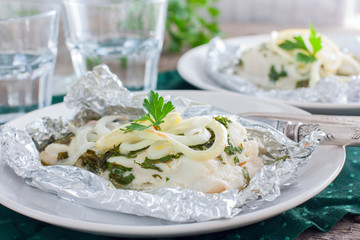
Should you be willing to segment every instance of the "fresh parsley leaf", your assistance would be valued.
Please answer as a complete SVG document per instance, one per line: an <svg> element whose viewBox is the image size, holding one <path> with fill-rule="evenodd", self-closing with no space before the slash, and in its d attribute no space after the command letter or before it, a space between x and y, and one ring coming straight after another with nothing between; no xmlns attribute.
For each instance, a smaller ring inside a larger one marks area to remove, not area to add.
<svg viewBox="0 0 360 240"><path fill-rule="evenodd" d="M281 71L280 72L276 72L278 71L276 70L274 65L272 65L270 69L270 71L268 75L268 76L270 80L270 81L274 82L278 81L281 77L287 77L287 73L284 69L284 68L283 64L281 67Z"/></svg>
<svg viewBox="0 0 360 240"><path fill-rule="evenodd" d="M307 48L303 39L301 36L295 36L294 38L296 42L298 47L301 49L307 50Z"/></svg>
<svg viewBox="0 0 360 240"><path fill-rule="evenodd" d="M309 41L311 44L313 48L313 56L315 56L315 55L318 51L322 49L321 41L321 37L316 37L317 32L316 31L314 28L314 26L310 23L309 22L309 26L311 33L311 37L310 35Z"/></svg>
<svg viewBox="0 0 360 240"><path fill-rule="evenodd" d="M303 50L305 52L298 52L296 55L296 60L300 62L309 63L316 61L316 53L322 49L321 38L322 37L316 37L317 33L314 27L310 22L309 24L310 32L311 34L309 38L309 41L312 46L312 52L307 48L302 37L300 36L296 36L294 37L294 41L286 40L282 43L279 44L279 47L287 51L299 49L299 50Z"/></svg>
<svg viewBox="0 0 360 240"><path fill-rule="evenodd" d="M138 119L137 119L133 121L138 122L148 120L152 121L151 117L149 113L146 114L142 116Z"/></svg>
<svg viewBox="0 0 360 240"><path fill-rule="evenodd" d="M299 53L296 55L296 59L297 61L307 63L316 61L316 58L314 56L305 54L303 53Z"/></svg>
<svg viewBox="0 0 360 240"><path fill-rule="evenodd" d="M175 108L170 101L164 104L164 100L163 97L159 97L159 94L152 91L151 90L148 96L149 99L144 99L144 103L143 105L150 115L146 118L161 130L159 125L164 122L163 121L163 120L166 116L169 113ZM151 114L152 118L150 116Z"/></svg>
<svg viewBox="0 0 360 240"><path fill-rule="evenodd" d="M294 39L295 40L294 42L289 40L284 40L286 41L280 44L279 43L279 48L280 47L286 50L302 49L307 51L307 49L303 39L301 36L295 36Z"/></svg>
<svg viewBox="0 0 360 240"><path fill-rule="evenodd" d="M283 43L279 44L279 47L285 50L293 50L298 48L297 44L296 43L289 40L285 40Z"/></svg>
<svg viewBox="0 0 360 240"><path fill-rule="evenodd" d="M166 115L176 108L173 105L170 101L164 104L164 100L163 97L160 97L159 94L151 90L148 95L148 99L144 99L144 103L143 104L144 108L148 111L148 113L135 120L129 125L124 128L126 129L119 129L126 133L131 132L137 130L137 131L141 131L146 129L150 127L154 127L157 130L161 131L160 124L164 122L163 120L166 116ZM151 125L146 126L138 123L138 122L146 120L151 121Z"/></svg>
<svg viewBox="0 0 360 240"><path fill-rule="evenodd" d="M119 129L122 130L126 133L131 132L137 130L137 131L141 131L146 129L152 126L152 125L147 126L139 124L135 122L133 123L132 123L129 125L124 128L126 129Z"/></svg>

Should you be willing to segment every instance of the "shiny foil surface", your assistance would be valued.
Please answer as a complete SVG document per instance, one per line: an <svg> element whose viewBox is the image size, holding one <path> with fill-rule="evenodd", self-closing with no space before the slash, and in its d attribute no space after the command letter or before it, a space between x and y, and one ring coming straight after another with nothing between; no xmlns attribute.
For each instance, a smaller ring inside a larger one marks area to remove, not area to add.
<svg viewBox="0 0 360 240"><path fill-rule="evenodd" d="M360 76L354 76L347 82L338 81L335 77L330 77L322 79L312 88L300 88L292 90L264 89L259 87L242 77L236 74L236 69L239 62L239 57L244 49L244 45L234 45L225 43L221 38L217 37L210 41L209 47L203 69L207 76L208 76L215 82L219 84L224 88L229 90L234 91L248 95L283 100L287 101L302 102L332 103L341 104L356 102L360 102Z"/></svg>
<svg viewBox="0 0 360 240"><path fill-rule="evenodd" d="M74 85L65 98L65 104L69 107L74 107L78 110L73 119L53 119L45 118L36 120L23 129L18 129L5 125L0 128L0 141L2 148L2 158L14 171L17 175L23 178L26 184L56 195L62 198L88 207L143 216L149 216L176 222L196 222L235 217L243 211L257 208L265 201L274 201L281 193L281 186L291 184L296 178L299 167L306 164L324 134L320 132L313 132L299 143L295 143L287 138L281 133L264 124L242 118L238 116L231 116L211 106L180 97L164 96L165 100L171 100L176 107L176 111L182 112L183 118L205 114L215 116L221 114L241 123L247 129L250 139L258 140L262 159L266 165L254 177L243 191L234 190L226 191L219 194L207 194L189 189L173 188L167 188L151 191L140 191L117 189L108 181L86 170L77 167L60 165L44 166L40 162L38 148L43 148L50 140L65 136L70 132L72 127L81 125L89 119L100 117L100 115L118 113L130 118L141 115L144 111L141 106L145 95L135 96L121 86L119 79L109 71L106 65L100 65L81 79ZM285 155L291 157L284 161L278 159Z"/></svg>

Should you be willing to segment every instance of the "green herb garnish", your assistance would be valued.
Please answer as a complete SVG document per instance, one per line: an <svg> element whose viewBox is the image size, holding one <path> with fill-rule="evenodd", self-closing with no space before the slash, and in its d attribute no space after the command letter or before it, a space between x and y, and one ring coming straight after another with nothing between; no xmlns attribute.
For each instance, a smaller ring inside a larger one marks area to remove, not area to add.
<svg viewBox="0 0 360 240"><path fill-rule="evenodd" d="M217 116L218 117L214 117L214 119L225 126L225 128L228 128L229 127L229 123L231 123L233 122L229 119L225 117Z"/></svg>
<svg viewBox="0 0 360 240"><path fill-rule="evenodd" d="M84 167L90 171L94 173L99 173L100 169L105 170L107 167L107 160L112 157L118 156L122 156L128 158L136 158L138 153L143 151L149 147L147 147L134 151L130 151L129 153L125 154L120 153L120 148L119 150L120 145L117 146L114 146L114 147L103 154L98 154L97 155L95 151L89 149L79 157L79 160L81 160Z"/></svg>
<svg viewBox="0 0 360 240"><path fill-rule="evenodd" d="M148 95L148 99L144 99L144 103L143 104L144 108L148 111L148 113L135 120L129 125L124 129L119 129L126 133L131 132L137 130L137 131L141 131L146 129L150 127L155 127L153 128L161 132L160 124L164 122L163 120L166 116L166 115L176 108L173 105L170 101L164 104L164 100L163 97L159 97L159 94L154 92L155 91L150 91ZM138 123L138 122L143 121L144 121L147 120L151 122L151 125L146 126Z"/></svg>
<svg viewBox="0 0 360 240"><path fill-rule="evenodd" d="M114 163L109 163L108 162L107 167L110 172L109 176L110 180L114 181L119 184L123 185L127 185L132 182L135 178L133 174L129 172L133 171L132 170L132 168L126 167L122 165Z"/></svg>
<svg viewBox="0 0 360 240"><path fill-rule="evenodd" d="M305 51L303 52L298 52L296 56L296 60L300 62L309 63L316 61L316 53L322 49L321 41L321 37L316 37L317 33L314 27L310 22L309 26L311 34L309 38L309 41L312 46L312 52L307 48L302 37L300 36L296 36L294 37L294 41L289 40L285 40L283 43L279 44L279 47L285 50L295 50L297 49Z"/></svg>
<svg viewBox="0 0 360 240"><path fill-rule="evenodd" d="M270 71L268 75L268 76L270 80L270 81L274 82L278 81L281 77L287 77L287 73L284 69L284 68L283 64L281 67L281 71L279 72L277 72L274 65L272 65L270 69Z"/></svg>
<svg viewBox="0 0 360 240"><path fill-rule="evenodd" d="M286 50L302 49L308 51L308 49L307 49L303 39L301 36L295 36L294 39L296 41L284 40L286 41L280 44L279 43L279 48L280 47Z"/></svg>
<svg viewBox="0 0 360 240"><path fill-rule="evenodd" d="M103 156L99 155L97 155L95 151L89 149L79 157L79 161L80 159L82 161L82 165L86 167L86 169L94 173L99 173L101 167L102 168L106 168L106 166L105 164L107 159L103 158Z"/></svg>
<svg viewBox="0 0 360 240"><path fill-rule="evenodd" d="M177 154L168 155L158 159L151 159L147 157L145 159L141 164L139 164L142 168L147 169L152 169L157 171L162 172L162 169L154 164L161 163L166 163L173 160L173 159L177 159L184 154L180 153L177 153Z"/></svg>
<svg viewBox="0 0 360 240"><path fill-rule="evenodd" d="M55 141L53 142L56 143L68 145L71 143L72 139L75 135L75 134L71 132L72 133L65 134L67 135L62 138L58 139Z"/></svg>
<svg viewBox="0 0 360 240"><path fill-rule="evenodd" d="M313 55L315 56L316 53L322 49L322 45L321 40L322 42L320 35L318 38L316 35L317 33L314 27L311 23L309 23L309 27L311 32L311 37L310 35L309 41L311 44L313 48Z"/></svg>
<svg viewBox="0 0 360 240"><path fill-rule="evenodd" d="M63 160L69 158L68 152L59 152L57 158L58 162L60 160Z"/></svg>
<svg viewBox="0 0 360 240"><path fill-rule="evenodd" d="M245 179L247 181L247 185L250 181L250 178L249 173L246 168L245 166L242 170L243 175Z"/></svg>
<svg viewBox="0 0 360 240"><path fill-rule="evenodd" d="M217 160L221 163L225 164L225 163L221 155L219 155L218 157L217 155Z"/></svg>
<svg viewBox="0 0 360 240"><path fill-rule="evenodd" d="M168 3L166 26L167 33L169 37L169 41L167 45L170 52L178 52L189 47L192 48L209 42L213 37L218 36L221 32L219 27L218 18L220 14L220 11L215 2L220 0L185 0L181 1L177 0L169 0Z"/></svg>
<svg viewBox="0 0 360 240"><path fill-rule="evenodd" d="M239 147L235 147L230 140L229 135L228 136L228 140L227 138L228 144L229 145L224 148L224 152L228 154L228 155L232 155L236 154L237 151L240 155L241 154L243 150L243 146L241 144Z"/></svg>
<svg viewBox="0 0 360 240"><path fill-rule="evenodd" d="M239 158L237 157L239 156L235 156L234 159L234 164L239 164L240 162Z"/></svg>
<svg viewBox="0 0 360 240"><path fill-rule="evenodd" d="M239 189L241 190L245 189L249 184L251 179L250 178L249 173L246 168L245 166L243 169L242 167L242 172L244 177L246 181L246 183Z"/></svg>
<svg viewBox="0 0 360 240"><path fill-rule="evenodd" d="M278 161L284 161L290 158L289 156L282 156L284 157L280 157L274 160L277 162Z"/></svg>
<svg viewBox="0 0 360 240"><path fill-rule="evenodd" d="M296 88L307 87L309 86L309 79L305 79L307 80L300 80L296 82Z"/></svg>
<svg viewBox="0 0 360 240"><path fill-rule="evenodd" d="M141 152L150 147L148 146L138 150L130 151L130 152L126 154L120 153L120 145L116 146L113 146L113 148L106 152L103 156L103 158L107 158L105 160L109 159L111 157L118 156L122 156L128 158L136 158L139 152Z"/></svg>
<svg viewBox="0 0 360 240"><path fill-rule="evenodd" d="M159 174L155 174L151 176L154 178L157 178L162 179L162 178Z"/></svg>

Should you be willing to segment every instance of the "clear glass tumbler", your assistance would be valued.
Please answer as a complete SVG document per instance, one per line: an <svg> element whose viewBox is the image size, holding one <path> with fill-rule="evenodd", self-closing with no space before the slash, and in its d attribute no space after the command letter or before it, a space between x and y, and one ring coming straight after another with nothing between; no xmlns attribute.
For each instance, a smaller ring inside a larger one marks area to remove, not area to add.
<svg viewBox="0 0 360 240"><path fill-rule="evenodd" d="M38 2L2 0L0 3L0 123L8 121L26 112L51 104L52 90L52 80L57 50L58 33L59 17L61 6L55 3L36 1Z"/></svg>
<svg viewBox="0 0 360 240"><path fill-rule="evenodd" d="M124 86L131 90L147 90L156 88L158 63L163 43L167 8L167 0L63 0L63 9L66 44L70 52L76 76L79 78L95 66L100 64L104 64L108 65L111 71L117 75L122 81Z"/></svg>

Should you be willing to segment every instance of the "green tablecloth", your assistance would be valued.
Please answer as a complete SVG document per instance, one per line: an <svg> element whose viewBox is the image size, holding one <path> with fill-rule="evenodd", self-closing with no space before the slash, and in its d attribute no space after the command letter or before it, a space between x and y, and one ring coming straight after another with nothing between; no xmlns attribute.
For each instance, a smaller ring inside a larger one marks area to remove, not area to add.
<svg viewBox="0 0 360 240"><path fill-rule="evenodd" d="M347 156L345 166L340 174L333 183L320 193L305 203L297 207L265 221L258 223L249 226L221 232L204 235L193 236L191 239L203 240L232 239L294 239L307 228L314 227L322 231L327 231L347 213L360 214L360 183L359 179L360 171L360 148L354 147L347 147L346 152ZM29 218L8 209L0 204L0 239L29 239L38 240L42 239L53 240L68 239L85 240L96 240L125 239L99 236L70 230L58 227ZM158 89L197 89L185 82L176 71L159 74ZM62 97L56 97L53 102L62 101ZM187 237L177 238L178 239L190 239ZM168 240L176 238L165 238Z"/></svg>

